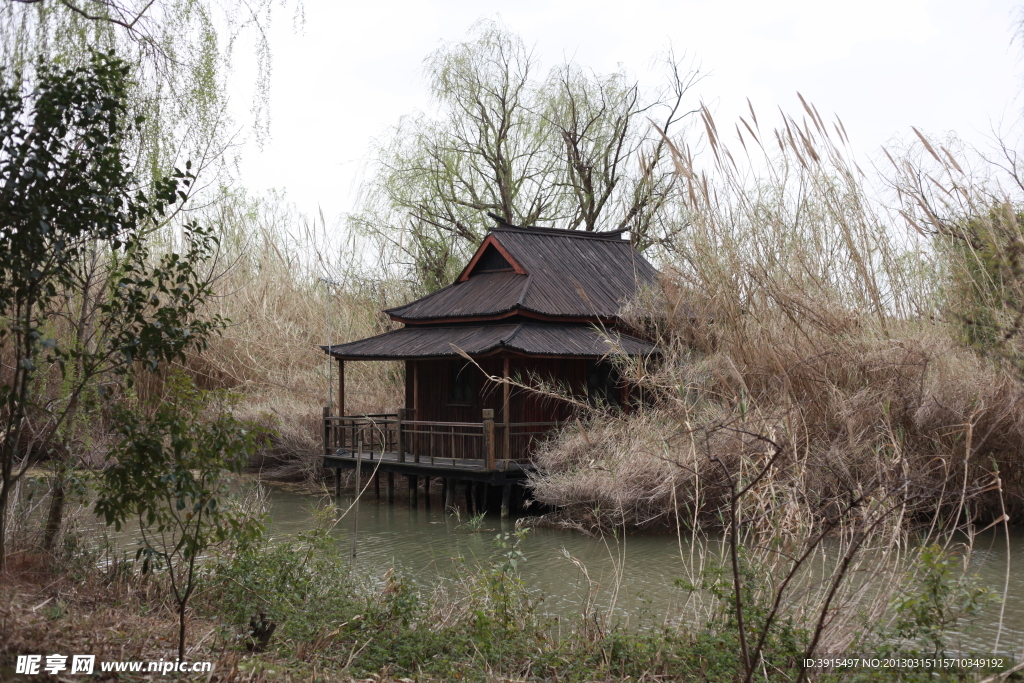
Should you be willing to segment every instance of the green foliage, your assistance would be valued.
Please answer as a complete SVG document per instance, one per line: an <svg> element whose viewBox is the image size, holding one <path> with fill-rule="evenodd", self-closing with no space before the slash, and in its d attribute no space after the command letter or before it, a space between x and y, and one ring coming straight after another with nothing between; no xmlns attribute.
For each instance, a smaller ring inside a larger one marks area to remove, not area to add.
<svg viewBox="0 0 1024 683"><path fill-rule="evenodd" d="M121 440L110 450L111 465L100 476L94 510L119 531L131 520L138 521L142 541L135 560L142 559L142 571L165 569L179 607L181 629L178 653L184 657L184 613L195 586L197 560L211 545L228 541L244 549L263 533L263 521L230 504L229 473L239 473L267 434L237 421L230 413L223 397L199 390L185 376L173 375L168 382L168 394L151 406L116 409L115 424Z"/></svg>
<svg viewBox="0 0 1024 683"><path fill-rule="evenodd" d="M198 312L211 290L199 270L217 244L210 231L191 223L182 227L186 250L154 258L149 240L170 207L185 200L193 179L189 167L153 182L148 194L139 191L129 160L129 136L142 122L128 119L124 101L130 69L112 54L93 53L87 66L62 68L43 62L36 65L36 86L29 92L19 75L4 71L0 99L0 134L2 141L0 175L0 351L16 360L13 372L4 373L0 399L4 405L0 457L0 566L3 562L5 516L10 488L37 457L59 449L53 438L73 423L80 408L116 385L130 385L137 361L144 361L150 371L205 346L210 335L224 324L217 316L202 320ZM45 383L56 373L62 379L57 401L45 395ZM18 473L12 469L17 457L24 456Z"/></svg>
<svg viewBox="0 0 1024 683"><path fill-rule="evenodd" d="M895 636L917 644L926 644L930 655L936 657L945 656L950 634L963 624L963 620L975 615L993 597L987 589L979 586L976 579L962 572L959 559L935 544L921 548L918 554L919 574L912 579L912 589L895 600L893 605L897 616L893 629Z"/></svg>
<svg viewBox="0 0 1024 683"><path fill-rule="evenodd" d="M740 584L742 593L743 619L747 642L751 648L764 636L761 660L770 669L778 671L795 671L799 666L799 662L810 642L810 635L788 614L767 624L772 607L773 590L776 577L758 567L740 546L738 553ZM710 638L709 645L717 640L719 648L727 646L728 655L719 655L721 662L710 658L706 661L715 661L715 666L724 671L730 667L741 673L743 668L739 638L739 623L732 569L726 556L710 562L704 569L697 583L676 580L676 585L689 593L702 591L715 599L717 608L699 639ZM760 669L761 664L755 663L755 669Z"/></svg>
<svg viewBox="0 0 1024 683"><path fill-rule="evenodd" d="M221 555L207 578L211 583L211 598L217 602L217 614L229 623L242 627L254 614L261 613L278 625L277 633L280 638L293 639L314 638L321 623L324 609L330 609L334 616L355 616L360 610L346 601L355 593L339 544L329 535L332 507L312 511L318 521L312 530L301 532L287 542L273 543L266 537L237 551ZM341 602L333 600L338 594L345 597Z"/></svg>
<svg viewBox="0 0 1024 683"><path fill-rule="evenodd" d="M417 584L398 571L390 570L376 583L354 571L344 544L330 534L336 510L325 507L315 530L281 543L263 542L221 559L206 579L204 609L229 623L240 638L251 615L264 613L279 626L265 656L293 671L331 672L333 676L412 678L439 680L490 681L494 679L580 681L607 680L735 681L744 679L730 562L711 562L697 583L676 582L685 591L699 591L716 600L718 607L706 622L670 624L643 630L604 622L590 614L546 619L537 613L538 600L518 578L523 531L496 535L493 556L479 563L463 562L458 567L456 580L440 590ZM921 552L928 571L907 578L913 595L923 596L919 606L902 608L912 629L930 623L934 634L957 627L950 615L963 613L979 595L965 597L957 586L958 574L951 559L932 547ZM752 680L797 681L810 636L788 612L772 624ZM741 552L741 574L748 642L756 641L766 622L776 578ZM869 629L849 650L889 656L921 656L902 646L894 632ZM891 681L892 670L862 669L816 673L813 681ZM958 672L907 670L901 680L958 680Z"/></svg>
<svg viewBox="0 0 1024 683"><path fill-rule="evenodd" d="M240 638L253 614L262 614L279 625L266 655L287 662L292 671L315 664L318 670L363 677L376 674L444 680L489 681L497 675L518 679L574 681L641 679L644 675L670 680L732 681L736 677L738 644L734 623L724 614L701 629L667 626L642 632L619 625L604 628L586 616L570 617L561 623L536 614L537 600L519 578L517 570L525 558L520 547L526 530L497 534L490 560L459 565L456 581L441 592L430 593L401 573L390 569L378 584L357 578L343 544L329 534L334 509L320 510L318 528L282 543L266 541L221 559L205 579L203 608L232 625ZM795 678L792 653L800 649L780 636L772 640L764 658ZM798 633L786 625L778 632Z"/></svg>
<svg viewBox="0 0 1024 683"><path fill-rule="evenodd" d="M486 511L474 515L470 515L464 523L461 522L461 516L458 509L455 507L454 512L458 521L459 519L458 528L464 527L471 531L479 531L481 530L486 519Z"/></svg>
<svg viewBox="0 0 1024 683"><path fill-rule="evenodd" d="M478 646L488 651L496 645L508 640L511 632L533 624L533 603L529 598L524 584L518 574L518 565L527 559L519 547L529 531L526 527L513 532L505 532L497 534L493 543L498 555L493 561L478 570L476 582L472 582L474 602L474 624L476 633L480 636Z"/></svg>
<svg viewBox="0 0 1024 683"><path fill-rule="evenodd" d="M944 295L948 316L961 328L964 342L980 351L1009 359L1020 372L1024 372L1023 357L1018 338L1024 318L1024 308L1021 304L1024 290L1024 216L1014 206L1003 204L992 207L985 215L974 217L960 224L947 226L936 236L948 275Z"/></svg>

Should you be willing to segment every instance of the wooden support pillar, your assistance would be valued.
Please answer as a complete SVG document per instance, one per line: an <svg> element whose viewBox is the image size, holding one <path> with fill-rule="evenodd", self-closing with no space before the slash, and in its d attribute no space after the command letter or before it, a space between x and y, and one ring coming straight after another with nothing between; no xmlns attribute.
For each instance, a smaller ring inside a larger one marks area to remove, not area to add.
<svg viewBox="0 0 1024 683"><path fill-rule="evenodd" d="M494 423L494 413L493 409L482 409L483 420L482 424L485 466L485 469L492 470L495 468L495 446Z"/></svg>
<svg viewBox="0 0 1024 683"><path fill-rule="evenodd" d="M511 440L510 427L511 423L510 414L510 386L509 382L510 368L510 358L506 355L503 360L503 403L502 414L504 425L503 448L503 453L502 458L507 460L512 457L510 448L511 444Z"/></svg>
<svg viewBox="0 0 1024 683"><path fill-rule="evenodd" d="M453 507L454 501L454 495L455 481L449 478L445 478L444 481L443 493L444 509L447 510Z"/></svg>
<svg viewBox="0 0 1024 683"><path fill-rule="evenodd" d="M334 469L334 480L335 498L339 500L341 493L341 473L340 468L336 467Z"/></svg>
<svg viewBox="0 0 1024 683"><path fill-rule="evenodd" d="M396 426L396 449L398 462L405 462L406 442L404 434L404 428L403 424L407 418L407 412L405 408L399 408L397 411Z"/></svg>
<svg viewBox="0 0 1024 683"><path fill-rule="evenodd" d="M431 502L430 499L430 476L424 476L424 494L425 506L429 511Z"/></svg>
<svg viewBox="0 0 1024 683"><path fill-rule="evenodd" d="M323 406L323 446L325 455L329 455L331 452L331 432L328 421L328 418L330 414L330 406Z"/></svg>
<svg viewBox="0 0 1024 683"><path fill-rule="evenodd" d="M501 509L500 512L502 518L507 518L509 515L509 505L511 490L511 484L505 483L502 487Z"/></svg>
<svg viewBox="0 0 1024 683"><path fill-rule="evenodd" d="M477 514L479 514L487 511L488 507L488 493L489 485L481 482L476 485L476 500Z"/></svg>
<svg viewBox="0 0 1024 683"><path fill-rule="evenodd" d="M415 475L408 475L409 502L410 506L414 508L418 506L417 494L418 482L418 477Z"/></svg>
<svg viewBox="0 0 1024 683"><path fill-rule="evenodd" d="M394 472L388 472L387 477L387 483L386 487L387 491L387 502L393 504L394 502L394 493L395 487Z"/></svg>
<svg viewBox="0 0 1024 683"><path fill-rule="evenodd" d="M338 396L338 416L345 416L345 361L342 359L338 359L338 373L339 377Z"/></svg>
<svg viewBox="0 0 1024 683"><path fill-rule="evenodd" d="M375 472L373 475L375 494L376 500L380 501L380 481L379 472Z"/></svg>
<svg viewBox="0 0 1024 683"><path fill-rule="evenodd" d="M420 408L418 361L412 361L413 375L413 419L422 423L423 417ZM414 448L414 462L419 463L420 459L420 452L422 449L422 436L418 436Z"/></svg>
<svg viewBox="0 0 1024 683"><path fill-rule="evenodd" d="M474 515L473 494L473 481L465 481L465 496L467 515Z"/></svg>
<svg viewBox="0 0 1024 683"><path fill-rule="evenodd" d="M412 408L414 413L413 419L417 420L422 420L419 410L420 406L419 393L419 379L418 374L419 361L413 361L412 364L413 376L412 380L413 384L413 404Z"/></svg>

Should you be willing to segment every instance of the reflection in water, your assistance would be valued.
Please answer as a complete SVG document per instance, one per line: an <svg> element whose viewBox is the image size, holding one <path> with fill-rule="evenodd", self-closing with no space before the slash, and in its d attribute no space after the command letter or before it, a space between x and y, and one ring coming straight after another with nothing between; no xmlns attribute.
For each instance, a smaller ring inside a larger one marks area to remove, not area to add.
<svg viewBox="0 0 1024 683"><path fill-rule="evenodd" d="M687 575L686 566L700 563L685 540L682 546L674 535L639 534L623 537L592 538L570 531L540 528L531 531L521 547L528 560L519 566L521 578L534 594L542 598L541 611L553 615L580 614L590 594L600 610L614 605L614 614L633 624L651 624L680 618L687 595L673 584L675 579ZM439 577L456 577L461 562L490 562L497 552L493 544L496 534L514 529L514 521L488 516L477 531L454 515L443 513L435 502L433 509L411 509L402 504L377 503L371 495L362 500L358 522L358 553L355 559L356 573L378 580L392 564L421 585L432 586ZM1019 530L1011 537L1011 550L1008 556L1005 535L991 534L977 540L970 567L984 585L1001 595L1007 575L1007 559L1012 562L999 651L1019 654L1024 647L1024 572L1014 568L1024 567L1024 534ZM271 488L271 533L276 536L290 535L311 527L310 507L318 499L285 491ZM991 653L1002 603L988 605L962 640L964 648L980 654ZM338 525L339 542L351 548L354 511ZM351 498L339 501L347 507Z"/></svg>

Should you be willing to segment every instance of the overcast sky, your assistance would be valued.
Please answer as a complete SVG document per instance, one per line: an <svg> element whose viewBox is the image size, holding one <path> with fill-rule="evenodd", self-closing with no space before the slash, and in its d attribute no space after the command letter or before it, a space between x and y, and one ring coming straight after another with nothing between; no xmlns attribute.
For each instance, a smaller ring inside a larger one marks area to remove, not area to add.
<svg viewBox="0 0 1024 683"><path fill-rule="evenodd" d="M481 17L499 18L534 48L545 68L568 57L599 72L613 71L621 64L651 86L656 82L651 59L669 46L696 58L709 74L693 97L709 104L721 125L746 110L746 97L753 102L763 126L776 120L778 108L799 115L798 90L827 118L838 114L862 159L869 157L888 141L908 136L911 125L937 136L952 131L974 145L986 145L996 127L1006 128L1022 116L1021 86L1024 62L1013 36L1019 9L1010 0L758 0L754 1L694 0L620 2L540 0L512 2L389 2L305 0L305 26L295 31L290 13L278 10L272 28L271 139L260 151L252 142L243 149L241 182L253 191L284 190L301 211L311 214L321 207L330 224L353 207L355 191L374 138L382 137L401 115L431 108L421 71L424 57L443 43L464 38L469 27ZM242 86L253 78L240 53L234 76L240 89L233 99L236 120L246 122L249 102Z"/></svg>

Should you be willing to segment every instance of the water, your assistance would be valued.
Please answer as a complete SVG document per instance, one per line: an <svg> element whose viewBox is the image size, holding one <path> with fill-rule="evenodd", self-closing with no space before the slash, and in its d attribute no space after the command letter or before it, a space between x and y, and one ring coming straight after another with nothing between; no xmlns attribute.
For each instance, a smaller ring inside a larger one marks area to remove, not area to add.
<svg viewBox="0 0 1024 683"><path fill-rule="evenodd" d="M685 618L687 593L675 586L675 579L687 576L687 564L697 562L693 549L674 535L632 534L621 537L592 538L574 531L535 527L520 546L527 559L519 566L520 576L536 597L543 596L539 610L550 615L579 614L589 604L601 611L611 609L619 620L641 627ZM514 529L514 521L488 515L478 529L454 515L442 512L436 500L431 510L375 501L372 494L361 501L358 517L357 572L378 580L391 565L427 588L443 577L456 577L463 562L492 562L496 558L495 535ZM1011 564L999 651L1022 657L1024 638L1024 530L1012 531L1008 553L1004 534L990 533L977 540L969 568L983 585L1002 596L1007 579L1007 560ZM275 487L271 488L271 534L283 537L310 528L313 523L310 507L318 499ZM987 605L961 640L962 648L981 654L992 653L1002 602ZM354 510L336 528L340 544L351 549ZM346 507L352 499L341 499L340 503Z"/></svg>

